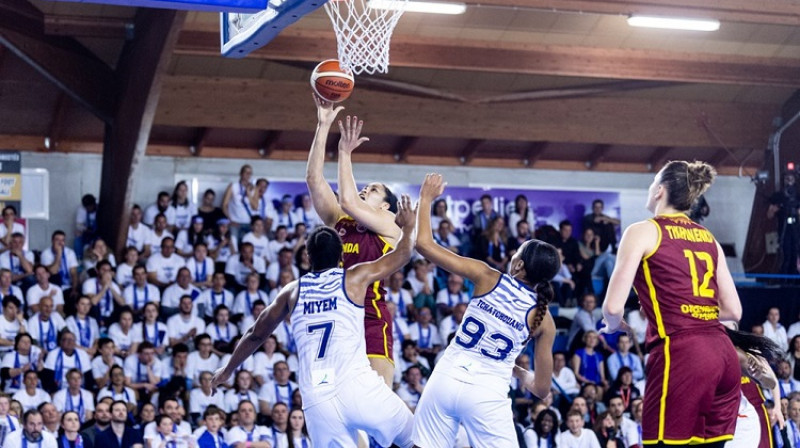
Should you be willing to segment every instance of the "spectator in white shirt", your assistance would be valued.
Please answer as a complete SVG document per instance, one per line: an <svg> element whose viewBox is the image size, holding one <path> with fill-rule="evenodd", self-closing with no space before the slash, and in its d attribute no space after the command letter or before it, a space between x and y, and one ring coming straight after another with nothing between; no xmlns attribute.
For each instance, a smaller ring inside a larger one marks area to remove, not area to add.
<svg viewBox="0 0 800 448"><path fill-rule="evenodd" d="M204 290L212 286L212 277L215 270L215 266L214 262L208 255L208 248L205 242L200 242L195 245L193 249L193 256L187 260L186 265L191 274L193 284L198 288Z"/></svg>
<svg viewBox="0 0 800 448"><path fill-rule="evenodd" d="M275 289L278 285L279 276L281 271L290 270L293 275L293 279L299 278L299 271L293 263L293 251L288 248L282 248L279 252L277 262L271 263L266 272L266 278L271 289Z"/></svg>
<svg viewBox="0 0 800 448"><path fill-rule="evenodd" d="M132 353L136 353L131 351L135 339L133 329L133 314L130 308L124 306L119 313L119 320L110 326L108 330L108 337L115 341L117 350L116 354L121 357L125 358Z"/></svg>
<svg viewBox="0 0 800 448"><path fill-rule="evenodd" d="M246 288L236 296L232 310L232 313L236 316L253 317L253 313L252 309L254 304L257 300L262 300L265 304L269 304L269 298L267 294L259 289L260 283L260 276L256 273L252 273L247 276Z"/></svg>
<svg viewBox="0 0 800 448"><path fill-rule="evenodd" d="M171 227L175 226L176 219L175 208L171 205L170 200L171 199L169 193L162 191L158 193L157 202L147 207L144 214L143 223L149 226L153 226L157 215L162 214L165 216L168 226Z"/></svg>
<svg viewBox="0 0 800 448"><path fill-rule="evenodd" d="M156 303L161 303L161 295L159 289L154 285L148 283L148 273L146 268L142 266L136 266L133 270L133 274L134 282L125 289L123 294L126 304L132 308L135 313L139 313L147 303L153 302Z"/></svg>
<svg viewBox="0 0 800 448"><path fill-rule="evenodd" d="M189 198L189 190L186 181L180 180L175 187L171 199L171 205L175 213L175 225L176 229L188 229L191 223L191 220L193 216L197 215L197 207Z"/></svg>
<svg viewBox="0 0 800 448"><path fill-rule="evenodd" d="M190 353L187 362L187 374L189 379L196 383L199 379L199 374L204 371L216 371L219 366L219 357L212 352L213 344L211 337L208 334L204 333L194 337L194 342L196 350Z"/></svg>
<svg viewBox="0 0 800 448"><path fill-rule="evenodd" d="M11 296L15 297L21 301L25 298L20 288L16 286L12 283L12 274L10 270L2 268L0 268L0 299L7 296Z"/></svg>
<svg viewBox="0 0 800 448"><path fill-rule="evenodd" d="M28 370L24 375L24 387L18 390L12 397L12 399L18 401L22 406L24 412L31 410L35 410L40 404L52 401L50 395L41 388L38 387L39 383L39 376L37 371L33 370Z"/></svg>
<svg viewBox="0 0 800 448"><path fill-rule="evenodd" d="M451 315L442 319L439 328L439 335L442 341L447 341L450 335L456 333L461 324L468 305L465 303L459 303L454 307Z"/></svg>
<svg viewBox="0 0 800 448"><path fill-rule="evenodd" d="M261 275L265 274L266 268L263 259L255 257L253 245L249 243L242 243L240 250L240 254L229 258L226 264L225 270L225 274L230 276L228 281L232 285L239 285L241 289L246 286L246 279L248 274L255 273Z"/></svg>
<svg viewBox="0 0 800 448"><path fill-rule="evenodd" d="M209 406L215 406L221 410L224 409L224 396L222 390L216 390L211 387L212 372L208 371L204 371L199 373L199 380L198 385L190 391L189 406L189 414L196 423Z"/></svg>
<svg viewBox="0 0 800 448"><path fill-rule="evenodd" d="M54 282L61 286L63 290L73 292L78 290L78 283L79 279L77 270L79 266L78 260L74 251L70 248L66 247L65 232L58 230L52 233L51 242L51 246L41 253L41 264L46 267Z"/></svg>
<svg viewBox="0 0 800 448"><path fill-rule="evenodd" d="M94 397L91 392L81 387L82 375L80 371L76 369L71 369L67 374L67 379L68 387L57 391L53 396L53 403L59 412L73 411L78 413L81 422L85 422L92 419L93 413L95 408L94 403Z"/></svg>
<svg viewBox="0 0 800 448"><path fill-rule="evenodd" d="M16 431L6 435L3 446L9 448L22 448L35 445L38 448L58 448L58 444L55 437L48 433L44 430L43 419L41 413L32 408L32 412L27 412L23 415L22 424L23 426Z"/></svg>
<svg viewBox="0 0 800 448"><path fill-rule="evenodd" d="M162 214L158 214L155 219L155 223L149 234L149 243L152 253L156 253L158 248L160 248L162 241L166 238L170 238L175 239L175 235L168 230L167 218Z"/></svg>
<svg viewBox="0 0 800 448"><path fill-rule="evenodd" d="M182 296L179 307L179 313L171 317L167 321L169 344L172 347L181 343L186 344L191 342L195 336L203 333L205 329L205 322L200 318L193 314L193 302L191 296Z"/></svg>
<svg viewBox="0 0 800 448"><path fill-rule="evenodd" d="M263 351L255 352L254 359L255 368L253 373L256 378L256 382L260 384L264 384L274 379L274 365L279 362L286 362L286 356L277 350L278 346L278 341L276 335L272 334L266 339L263 345Z"/></svg>
<svg viewBox="0 0 800 448"><path fill-rule="evenodd" d="M255 188L250 194L250 204L252 212L250 216L257 216L263 219L265 231L271 231L272 228L277 216L277 213L274 207L273 202L270 197L267 196L267 190L269 186L269 181L264 178L259 178L256 182Z"/></svg>
<svg viewBox="0 0 800 448"><path fill-rule="evenodd" d="M443 344L437 328L432 322L432 314L430 308L424 307L419 310L417 321L409 326L409 332L412 340L416 342L420 354L426 358L432 364L433 359L441 348Z"/></svg>
<svg viewBox="0 0 800 448"><path fill-rule="evenodd" d="M116 269L115 281L119 286L120 288L124 288L133 283L133 269L138 265L139 259L139 251L134 247L130 246L125 249L125 254L123 263L119 264Z"/></svg>
<svg viewBox="0 0 800 448"><path fill-rule="evenodd" d="M251 390L252 382L252 374L246 370L241 370L235 374L234 385L225 395L224 400L224 409L228 412L233 412L238 406L240 402L247 401L252 403L256 403L258 399L257 394Z"/></svg>
<svg viewBox="0 0 800 448"><path fill-rule="evenodd" d="M188 229L183 229L178 232L175 243L177 252L180 255L187 258L192 256L196 245L205 242L205 236L203 232L203 225L204 221L202 217L198 216L194 216L191 221L192 223Z"/></svg>
<svg viewBox="0 0 800 448"><path fill-rule="evenodd" d="M386 291L386 302L392 302L396 304L396 317L400 317L404 320L407 320L414 315L414 308L413 299L410 292L402 287L404 280L404 275L402 270L394 273L389 277L388 284Z"/></svg>
<svg viewBox="0 0 800 448"><path fill-rule="evenodd" d="M206 326L206 332L211 338L214 345L214 351L219 357L224 354L221 349L229 353L232 352L233 345L230 345L235 337L238 336L238 328L233 324L229 322L230 313L229 308L221 304L216 307L214 311L214 321Z"/></svg>
<svg viewBox="0 0 800 448"><path fill-rule="evenodd" d="M93 378L91 374L92 367L91 360L84 350L76 350L76 336L67 330L63 330L59 335L59 347L49 352L46 357L42 374L43 383L44 387L51 391L57 390L66 386L66 373L72 368L77 368L84 374L84 384L89 385L93 385Z"/></svg>
<svg viewBox="0 0 800 448"><path fill-rule="evenodd" d="M764 331L764 336L772 340L780 347L782 351L788 351L788 336L785 328L780 323L780 313L779 308L773 307L768 310L767 320L763 323Z"/></svg>
<svg viewBox="0 0 800 448"><path fill-rule="evenodd" d="M97 264L97 277L88 279L82 284L82 293L90 298L93 307L97 307L101 326L106 327L110 324L111 318L117 308L125 305L125 299L118 285L114 284L114 273L111 265L108 261L104 260Z"/></svg>
<svg viewBox="0 0 800 448"><path fill-rule="evenodd" d="M104 240L101 238L96 238L89 248L90 249L82 260L83 267L82 271L91 276L96 276L96 265L102 261L108 261L112 267L116 267L116 260L115 256Z"/></svg>
<svg viewBox="0 0 800 448"><path fill-rule="evenodd" d="M314 208L309 194L306 193L301 196L301 205L296 209L295 214L299 220L306 224L308 232L319 226L324 224Z"/></svg>
<svg viewBox="0 0 800 448"><path fill-rule="evenodd" d="M468 303L471 297L464 290L464 281L463 277L452 273L448 276L447 283L447 287L439 291L436 298L437 316L441 322L442 317L449 316L453 311L453 307L461 303Z"/></svg>
<svg viewBox="0 0 800 448"><path fill-rule="evenodd" d="M35 269L37 283L29 288L26 295L27 308L30 314L38 312L41 298L47 296L51 298L57 310L63 311L64 301L62 288L49 282L50 275L45 266L41 265L37 265Z"/></svg>
<svg viewBox="0 0 800 448"><path fill-rule="evenodd" d="M267 256L267 260L271 263L277 260L280 250L284 248L293 248L293 243L289 239L289 232L286 226L279 225L274 232L274 239L269 242L269 250Z"/></svg>
<svg viewBox="0 0 800 448"><path fill-rule="evenodd" d="M2 300L3 312L0 318L0 355L7 353L11 351L16 337L18 333L25 333L27 324L25 320L22 312L20 299L12 295L5 295Z"/></svg>
<svg viewBox="0 0 800 448"><path fill-rule="evenodd" d="M274 379L262 385L259 391L258 397L261 407L261 412L265 414L271 413L272 407L277 403L283 403L290 407L292 400L292 395L293 391L298 389L298 385L289 379L291 373L288 364L283 361L277 361L273 367Z"/></svg>
<svg viewBox="0 0 800 448"><path fill-rule="evenodd" d="M44 296L39 303L39 312L33 315L29 320L27 326L28 330L33 338L42 349L46 352L53 350L57 347L57 335L66 325L62 317L57 313L53 313L53 300L48 296Z"/></svg>
<svg viewBox="0 0 800 448"><path fill-rule="evenodd" d="M398 396L403 400L412 412L414 412L417 406L424 388L422 377L421 370L418 366L412 365L406 370L404 376L406 380L402 383L397 391Z"/></svg>
<svg viewBox="0 0 800 448"><path fill-rule="evenodd" d="M40 371L43 366L43 357L44 353L38 346L34 345L32 337L26 333L19 333L14 340L14 350L6 354L3 358L0 373L5 383L5 392L12 395L22 387L25 373L30 370Z"/></svg>
<svg viewBox="0 0 800 448"><path fill-rule="evenodd" d="M20 233L13 233L11 237L8 250L0 255L0 268L9 270L11 274L11 282L17 285L32 285L35 281L33 270L34 264L34 253L24 249L24 235Z"/></svg>
<svg viewBox="0 0 800 448"><path fill-rule="evenodd" d="M92 370L92 375L97 385L103 385L108 384L111 380L110 369L114 366L123 366L123 359L115 355L116 350L114 341L106 337L99 339L97 344L98 350L98 356L91 360ZM123 374L123 383L124 381L124 372Z"/></svg>
<svg viewBox="0 0 800 448"><path fill-rule="evenodd" d="M216 272L213 276L212 287L202 292L197 301L198 308L203 310L195 309L195 314L200 315L210 321L214 314L216 307L220 305L224 305L229 308L233 306L234 300L233 294L225 288L226 284L226 277L224 273L220 272Z"/></svg>
<svg viewBox="0 0 800 448"><path fill-rule="evenodd" d="M174 253L174 240L170 237L162 239L160 252L152 255L148 260L147 265L148 278L149 282L161 288L165 288L176 280L179 269L185 266L185 260L181 257Z"/></svg>
<svg viewBox="0 0 800 448"><path fill-rule="evenodd" d="M151 230L145 225L141 223L142 217L142 209L137 205L133 205L130 215L130 221L127 234L126 247L135 247L142 257L145 258L149 257L151 251L150 247L151 235Z"/></svg>
<svg viewBox="0 0 800 448"><path fill-rule="evenodd" d="M252 219L250 232L244 235L242 242L252 244L254 248L254 252L255 256L264 259L265 261L269 261L267 256L269 249L269 240L266 233L263 219L257 216Z"/></svg>
<svg viewBox="0 0 800 448"><path fill-rule="evenodd" d="M238 253L238 241L233 235L230 229L231 223L229 219L225 218L221 218L217 222L212 232L207 236L206 241L209 251L210 257L219 265L225 266L228 260Z"/></svg>
<svg viewBox="0 0 800 448"><path fill-rule="evenodd" d="M159 307L157 303L153 302L149 302L144 308L142 313L143 317L142 321L133 325L133 344L132 351L136 352L140 343L147 341L154 345L157 356L163 356L168 346L168 328L166 324L159 321Z"/></svg>
<svg viewBox="0 0 800 448"><path fill-rule="evenodd" d="M436 228L435 226L436 231L433 235L434 241L439 245L457 254L460 253L460 245L461 243L459 239L453 232L453 226L449 219L442 219Z"/></svg>
<svg viewBox="0 0 800 448"><path fill-rule="evenodd" d="M566 421L568 430L560 433L557 444L562 447L569 448L600 448L599 441L594 432L588 429L584 429L584 422L583 417L577 410L568 412Z"/></svg>
<svg viewBox="0 0 800 448"><path fill-rule="evenodd" d="M125 359L124 364L126 386L127 386L139 392L141 401L149 401L149 397L158 390L158 384L161 380L162 376L162 367L161 362L155 355L155 350L152 344L145 341L138 345L138 354L132 354Z"/></svg>
<svg viewBox="0 0 800 448"><path fill-rule="evenodd" d="M161 306L163 311L166 315L173 315L177 310L181 296L189 295L193 300L197 300L201 294L200 290L191 283L191 272L185 267L180 267L177 273L176 282L167 287L162 294ZM197 314L197 309L194 313Z"/></svg>
<svg viewBox="0 0 800 448"><path fill-rule="evenodd" d="M553 354L553 364L552 383L551 387L554 397L554 401L563 399L569 401L580 393L580 388L576 378L572 370L566 366L566 354L563 352L557 352Z"/></svg>
<svg viewBox="0 0 800 448"><path fill-rule="evenodd" d="M19 233L24 235L25 229L23 225L16 221L17 215L17 211L15 207L11 205L7 205L3 208L2 215L3 221L0 225L0 254L6 251L10 245L11 238L14 233Z"/></svg>
<svg viewBox="0 0 800 448"><path fill-rule="evenodd" d="M255 404L250 401L240 401L235 409L239 419L239 426L232 427L227 433L225 441L230 448L271 448L271 443L268 441L271 437L268 427L256 425L256 411Z"/></svg>

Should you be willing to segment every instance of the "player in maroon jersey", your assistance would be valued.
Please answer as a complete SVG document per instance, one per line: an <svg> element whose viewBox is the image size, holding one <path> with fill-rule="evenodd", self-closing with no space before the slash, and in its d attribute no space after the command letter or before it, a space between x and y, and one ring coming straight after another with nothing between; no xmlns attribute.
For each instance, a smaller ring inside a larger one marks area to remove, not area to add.
<svg viewBox="0 0 800 448"><path fill-rule="evenodd" d="M323 172L327 135L338 113L343 109L314 95L317 107L318 125L309 156L306 177L310 195L316 211L325 224L335 228L341 237L344 249L343 262L344 268L363 262L373 261L392 249L400 236L400 230L394 222L397 209L397 198L383 183L370 183L359 192L352 173L351 152L369 138L359 136L363 123L353 116L339 122L340 131L338 171L339 181L339 201L324 176ZM387 385L391 386L394 374L392 328L393 321L386 308L383 281L374 283L368 290L365 300L365 333L367 353L372 367L385 379Z"/></svg>
<svg viewBox="0 0 800 448"><path fill-rule="evenodd" d="M648 191L647 209L654 214L654 218L631 225L625 232L619 246L617 261L609 286L603 309L607 333L627 326L623 321L624 306L633 284L648 322L646 343L651 353L646 367L647 389L644 399L642 438L644 444L657 446L694 445L721 447L733 437L740 400L740 370L737 353L719 320L740 321L742 308L721 247L710 232L687 217L686 213L697 198L710 186L716 174L711 166L701 162L672 161L666 164L656 176Z"/></svg>

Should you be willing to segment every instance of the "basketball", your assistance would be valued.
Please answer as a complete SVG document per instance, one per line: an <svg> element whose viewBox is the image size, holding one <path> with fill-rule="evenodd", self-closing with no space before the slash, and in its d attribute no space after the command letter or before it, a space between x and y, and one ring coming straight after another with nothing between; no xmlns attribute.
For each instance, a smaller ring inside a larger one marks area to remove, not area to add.
<svg viewBox="0 0 800 448"><path fill-rule="evenodd" d="M351 72L342 69L338 60L334 59L329 59L318 64L313 71L310 80L312 87L317 95L329 102L337 103L346 99L351 95L354 85L354 78Z"/></svg>

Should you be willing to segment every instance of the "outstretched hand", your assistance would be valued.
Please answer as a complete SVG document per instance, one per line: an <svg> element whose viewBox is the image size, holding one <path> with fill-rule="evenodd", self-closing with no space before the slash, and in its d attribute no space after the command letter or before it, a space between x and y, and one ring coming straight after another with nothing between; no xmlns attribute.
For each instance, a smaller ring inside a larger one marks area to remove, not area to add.
<svg viewBox="0 0 800 448"><path fill-rule="evenodd" d="M334 108L334 103L328 101L315 94L311 94L317 107L318 122L321 124L330 125L334 122L336 117L344 108L343 106L338 106Z"/></svg>
<svg viewBox="0 0 800 448"><path fill-rule="evenodd" d="M369 138L360 136L363 125L363 120L358 120L358 116L347 116L344 122L340 119L338 123L341 135L340 138L338 148L340 152L350 153L363 143L370 140Z"/></svg>
<svg viewBox="0 0 800 448"><path fill-rule="evenodd" d="M398 203L398 210L395 217L395 224L402 229L413 228L416 223L416 218L417 206L412 206L412 204L409 195L403 194L400 201Z"/></svg>
<svg viewBox="0 0 800 448"><path fill-rule="evenodd" d="M446 185L441 174L435 173L428 173L426 176L420 188L420 199L424 199L432 202L437 197L443 194Z"/></svg>
<svg viewBox="0 0 800 448"><path fill-rule="evenodd" d="M217 388L218 387L226 383L229 379L231 375L230 373L226 371L225 367L221 367L215 371L212 377L211 387L214 392Z"/></svg>

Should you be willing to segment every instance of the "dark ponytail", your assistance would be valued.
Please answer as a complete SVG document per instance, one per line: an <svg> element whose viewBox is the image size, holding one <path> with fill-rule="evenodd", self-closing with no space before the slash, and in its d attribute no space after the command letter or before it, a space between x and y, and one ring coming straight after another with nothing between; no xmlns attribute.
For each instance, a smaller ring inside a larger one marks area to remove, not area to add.
<svg viewBox="0 0 800 448"><path fill-rule="evenodd" d="M726 327L726 331L734 346L751 355L762 357L772 365L776 364L783 359L783 352L777 344L768 338L750 333L731 329Z"/></svg>
<svg viewBox="0 0 800 448"><path fill-rule="evenodd" d="M531 333L535 332L545 317L549 304L555 296L550 280L557 274L561 267L560 257L556 248L550 244L535 239L527 242L521 254L521 258L524 262L525 278L528 283L532 284L537 295L537 302L533 324L530 329Z"/></svg>

